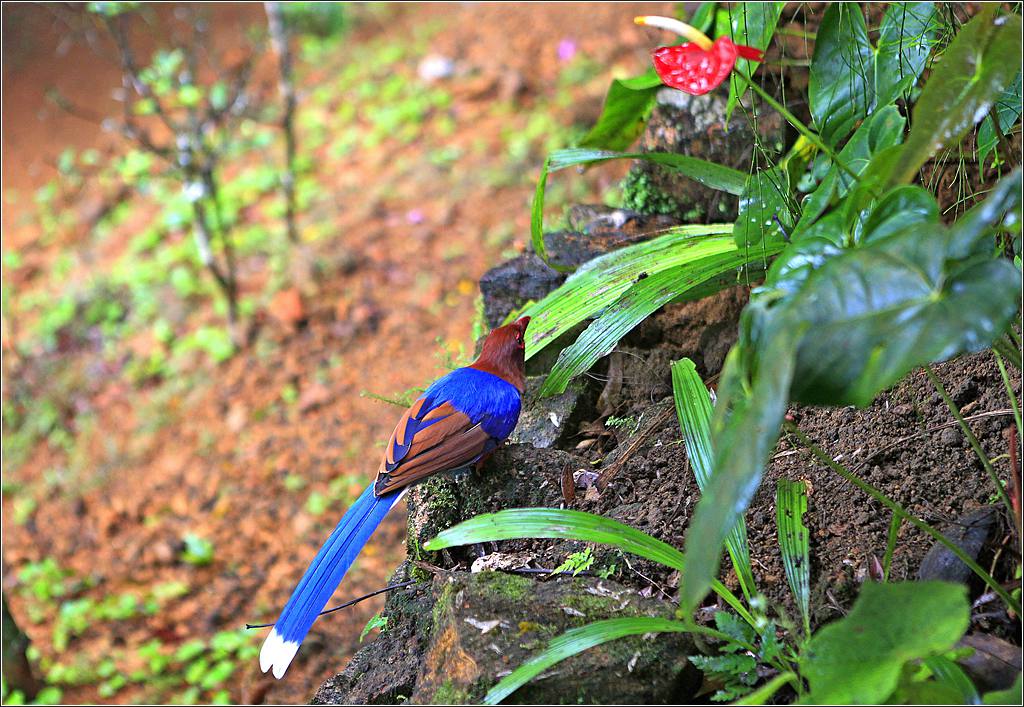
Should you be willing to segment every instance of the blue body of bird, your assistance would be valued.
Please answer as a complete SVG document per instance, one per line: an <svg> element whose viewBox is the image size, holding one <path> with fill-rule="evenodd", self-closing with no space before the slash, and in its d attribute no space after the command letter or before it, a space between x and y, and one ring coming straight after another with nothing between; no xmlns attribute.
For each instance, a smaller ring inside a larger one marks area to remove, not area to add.
<svg viewBox="0 0 1024 707"><path fill-rule="evenodd" d="M399 422L387 446L377 477L351 506L317 554L296 587L261 650L260 660L262 671L272 670L276 678L282 677L308 631L373 533L409 487L433 474L463 469L480 462L508 437L519 419L523 381L523 338L528 318L492 331L477 362L468 367L457 369L433 383L412 405Z"/></svg>

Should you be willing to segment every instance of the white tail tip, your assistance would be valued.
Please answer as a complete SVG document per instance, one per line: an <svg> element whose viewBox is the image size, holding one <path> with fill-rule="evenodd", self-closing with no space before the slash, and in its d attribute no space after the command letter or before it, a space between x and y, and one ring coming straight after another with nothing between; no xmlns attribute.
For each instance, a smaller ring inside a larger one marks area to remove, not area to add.
<svg viewBox="0 0 1024 707"><path fill-rule="evenodd" d="M272 669L274 677L278 680L282 678L297 652L300 644L294 641L285 641L274 628L266 639L260 651L260 666L263 673Z"/></svg>

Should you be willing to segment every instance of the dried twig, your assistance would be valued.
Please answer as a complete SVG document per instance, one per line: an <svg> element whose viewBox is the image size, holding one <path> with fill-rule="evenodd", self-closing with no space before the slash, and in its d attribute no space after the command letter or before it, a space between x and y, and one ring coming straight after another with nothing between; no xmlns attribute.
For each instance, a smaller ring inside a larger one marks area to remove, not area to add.
<svg viewBox="0 0 1024 707"><path fill-rule="evenodd" d="M667 422L674 413L674 409L666 407L641 431L632 438L626 448L615 461L608 465L601 473L597 480L596 484L599 490L604 490L613 477L617 474L628 460L637 452L658 429Z"/></svg>
<svg viewBox="0 0 1024 707"><path fill-rule="evenodd" d="M901 438L872 452L862 459L851 471L856 472L860 470L870 461L876 457L884 454L904 444L909 441L923 437L944 429L958 426L959 422L953 421L931 427L921 432ZM965 422L983 418L1012 415L1012 410L1008 409L997 410L984 412L964 417ZM784 452L774 457L784 456L800 450L792 450L792 452Z"/></svg>
<svg viewBox="0 0 1024 707"><path fill-rule="evenodd" d="M295 175L296 139L294 128L294 116L296 108L296 95L293 81L292 58L287 28L284 21L280 2L265 2L264 6L268 19L270 38L279 61L279 88L284 104L284 109L281 119L281 128L285 138L285 168L282 178L282 183L285 195L287 234L290 241L294 243L298 242L298 233L296 225Z"/></svg>

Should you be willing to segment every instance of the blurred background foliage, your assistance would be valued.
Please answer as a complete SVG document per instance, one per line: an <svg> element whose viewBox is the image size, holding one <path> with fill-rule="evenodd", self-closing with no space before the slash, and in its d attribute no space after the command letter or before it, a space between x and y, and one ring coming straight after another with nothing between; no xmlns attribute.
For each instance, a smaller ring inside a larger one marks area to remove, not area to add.
<svg viewBox="0 0 1024 707"><path fill-rule="evenodd" d="M489 66L487 43L506 40L502 26L485 27L473 43L444 12L373 4L283 3L279 8L291 65L286 77L264 4L211 8L196 4L48 3L4 8L5 103L4 242L2 251L4 596L31 643L27 652L37 683L4 687L4 702L118 701L229 702L261 697L245 680L259 638L236 628L277 604L277 597L255 596L271 570L283 575L297 571L295 558L270 555L259 572L246 573L254 535L238 519L257 525L261 514L244 500L279 484L283 516L302 519L293 530L305 541L310 525L328 525L366 469L355 463L347 475L309 450L283 465L278 451L298 420L371 418L348 432L338 460L372 456L387 411L373 398L394 399L464 359L479 274L524 244L535 167L546 152L581 137L601 100L609 71L632 72L644 61L643 38L588 54L556 25L536 37L547 53L535 76L509 64L514 45ZM388 283L410 290L416 309L394 307L401 325L422 329L438 352L405 370L360 381L357 364L345 366L338 337L372 346L395 327L386 308ZM552 215L595 189L617 199L617 179L590 175L554 185L547 197ZM389 232L424 241L435 272L406 256L393 263ZM91 67L101 88L84 89L62 74L69 56ZM254 475L241 463L250 437L264 439L266 471ZM209 615L209 601L227 601L209 581L225 582L245 574L224 612ZM363 581L372 590L390 568L387 556L366 559ZM341 388L346 399L368 396L328 415L324 405ZM308 686L299 681L277 699L304 699ZM299 363L310 337L317 339L316 362ZM590 30L590 47L599 47L600 26ZM330 660L309 668L326 676ZM287 121L289 89L297 102ZM211 497L195 492L208 481Z"/></svg>

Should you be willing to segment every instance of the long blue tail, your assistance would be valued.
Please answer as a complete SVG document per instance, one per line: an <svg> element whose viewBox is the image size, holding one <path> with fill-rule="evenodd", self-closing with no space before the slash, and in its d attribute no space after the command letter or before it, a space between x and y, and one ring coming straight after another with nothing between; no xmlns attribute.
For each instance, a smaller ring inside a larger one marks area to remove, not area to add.
<svg viewBox="0 0 1024 707"><path fill-rule="evenodd" d="M376 498L372 482L345 514L311 563L291 596L261 649L260 665L263 672L273 669L274 676L279 679L283 676L315 620L327 603L349 568L387 514L404 494L404 490Z"/></svg>

